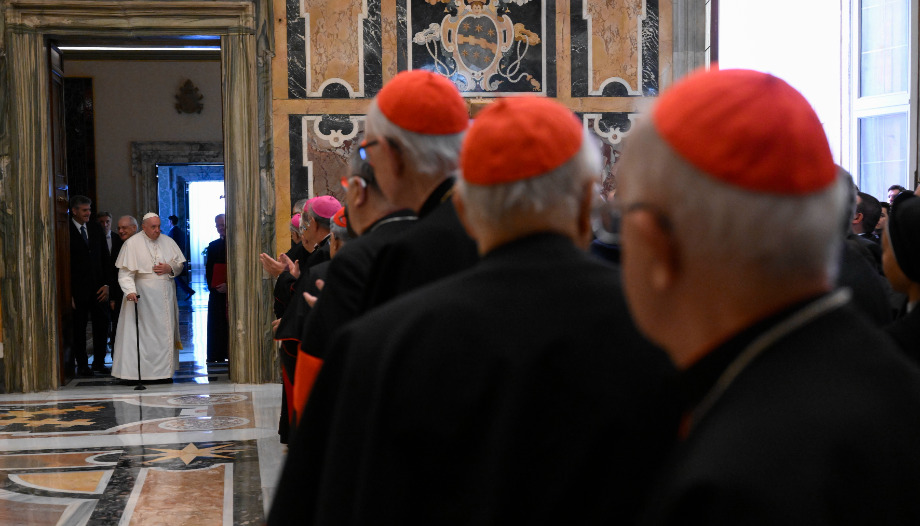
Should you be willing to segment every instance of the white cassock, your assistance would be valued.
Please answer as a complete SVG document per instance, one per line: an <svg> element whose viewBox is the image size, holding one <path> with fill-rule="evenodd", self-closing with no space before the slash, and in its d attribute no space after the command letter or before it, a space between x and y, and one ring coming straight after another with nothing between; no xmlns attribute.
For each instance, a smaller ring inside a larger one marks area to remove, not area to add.
<svg viewBox="0 0 920 526"><path fill-rule="evenodd" d="M125 295L122 303L114 347L112 376L123 379L138 380L136 314L139 314L140 348L140 372L142 380L168 379L178 368L180 342L176 293L173 277L180 274L186 259L173 239L161 234L155 242L151 240L141 231L124 242L115 264L119 270L118 282ZM158 263L168 263L173 269L173 275L156 275L152 269ZM136 305L127 300L127 294L136 293L141 297Z"/></svg>

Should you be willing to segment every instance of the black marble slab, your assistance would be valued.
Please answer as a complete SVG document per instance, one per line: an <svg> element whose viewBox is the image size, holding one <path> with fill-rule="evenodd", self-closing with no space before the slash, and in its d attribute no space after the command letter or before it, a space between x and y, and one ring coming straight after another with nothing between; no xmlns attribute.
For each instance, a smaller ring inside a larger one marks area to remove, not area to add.
<svg viewBox="0 0 920 526"><path fill-rule="evenodd" d="M287 0L286 3L288 79L288 98L293 99L307 99L306 76L306 62L305 19L300 16L300 0Z"/></svg>

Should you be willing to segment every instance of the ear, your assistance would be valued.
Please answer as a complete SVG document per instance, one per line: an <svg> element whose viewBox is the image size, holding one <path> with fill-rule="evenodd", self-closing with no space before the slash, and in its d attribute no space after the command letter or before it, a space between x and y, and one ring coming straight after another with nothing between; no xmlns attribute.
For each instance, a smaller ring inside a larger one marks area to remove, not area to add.
<svg viewBox="0 0 920 526"><path fill-rule="evenodd" d="M355 188L354 207L356 208L361 206L367 202L369 189L367 185L363 184L354 184Z"/></svg>
<svg viewBox="0 0 920 526"><path fill-rule="evenodd" d="M852 221L852 224L858 224L862 223L863 218L863 214L860 212L856 212Z"/></svg>
<svg viewBox="0 0 920 526"><path fill-rule="evenodd" d="M662 224L659 217L652 211L639 209L631 212L628 237L632 240L639 240L642 246L634 248L642 252L642 256L637 259L637 263L644 266L648 284L657 292L663 292L673 288L679 279L682 268L679 247L673 233ZM627 246L623 250L632 250L633 246Z"/></svg>
<svg viewBox="0 0 920 526"><path fill-rule="evenodd" d="M458 217L466 232L469 237L475 240L477 239L475 231L467 215L466 207L460 192L455 190L452 195L452 200Z"/></svg>

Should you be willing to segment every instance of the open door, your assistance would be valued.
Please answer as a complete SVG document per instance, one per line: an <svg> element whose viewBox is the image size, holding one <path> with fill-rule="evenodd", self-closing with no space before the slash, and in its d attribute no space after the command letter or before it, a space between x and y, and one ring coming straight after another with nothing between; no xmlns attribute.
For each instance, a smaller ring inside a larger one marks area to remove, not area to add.
<svg viewBox="0 0 920 526"><path fill-rule="evenodd" d="M60 308L57 314L57 321L59 372L60 384L66 383L68 375L73 375L70 343L72 332L72 320L69 233L69 190L66 169L66 143L65 139L63 61L61 53L57 46L49 44L50 86L50 97L51 165L53 172L54 210L54 233L57 288L57 298Z"/></svg>

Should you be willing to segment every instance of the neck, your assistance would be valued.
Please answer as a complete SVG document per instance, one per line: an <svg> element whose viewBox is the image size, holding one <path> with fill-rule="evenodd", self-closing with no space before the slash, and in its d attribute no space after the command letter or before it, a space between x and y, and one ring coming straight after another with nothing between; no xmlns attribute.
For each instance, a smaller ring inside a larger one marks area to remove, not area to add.
<svg viewBox="0 0 920 526"><path fill-rule="evenodd" d="M374 224L386 216L398 211L401 209L386 202L385 206L371 204L367 206L359 206L349 212L349 221L353 221L352 228L359 235L363 234Z"/></svg>
<svg viewBox="0 0 920 526"><path fill-rule="evenodd" d="M830 287L825 280L801 280L796 284L778 283L757 279L750 276L731 278L722 274L716 279L699 281L673 302L673 312L661 313L662 320L669 320L654 337L667 351L679 369L685 369L710 352L727 339L764 318L797 303L829 291ZM701 298L718 298L714 301L701 301Z"/></svg>
<svg viewBox="0 0 920 526"><path fill-rule="evenodd" d="M413 171L401 176L405 183L399 196L401 199L393 200L398 209L409 208L418 214L427 200L438 187L442 183L449 177L445 174L437 176L433 176L425 174L420 174Z"/></svg>

